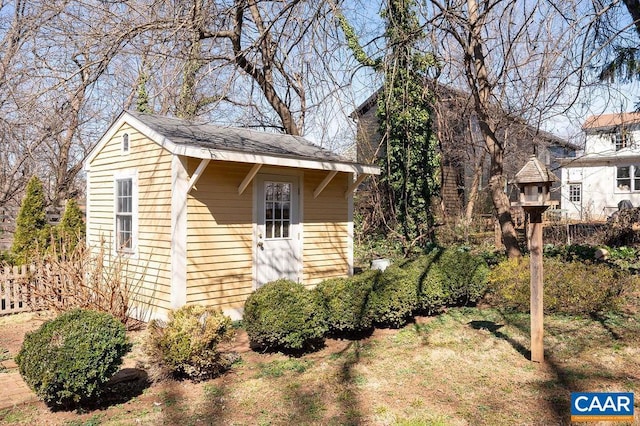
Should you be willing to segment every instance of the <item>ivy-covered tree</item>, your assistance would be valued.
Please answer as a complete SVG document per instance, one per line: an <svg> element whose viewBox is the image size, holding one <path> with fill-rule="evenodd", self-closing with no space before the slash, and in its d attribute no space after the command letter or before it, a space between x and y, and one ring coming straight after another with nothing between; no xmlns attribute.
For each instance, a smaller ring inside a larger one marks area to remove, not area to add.
<svg viewBox="0 0 640 426"><path fill-rule="evenodd" d="M48 239L48 227L46 217L46 201L42 183L37 176L33 176L27 184L25 196L22 201L16 222L16 228L12 248L15 263L19 264L23 264L28 262L38 248L43 249L46 247Z"/></svg>
<svg viewBox="0 0 640 426"><path fill-rule="evenodd" d="M384 85L378 95L377 112L384 151L380 159L382 174L378 186L381 193L381 202L385 204L380 210L386 216L381 222L385 224L390 232L400 240L405 255L417 247L423 247L433 240L434 215L431 206L432 197L438 195L440 162L437 141L432 130L433 97L426 85L428 72L437 66L433 56L420 51L415 46L424 37L415 12L416 0L388 0L381 16L385 19L385 37L387 49L383 58L373 59L367 56L360 45L353 29L342 14L338 13L338 19L350 47L358 61L384 74Z"/></svg>
<svg viewBox="0 0 640 426"><path fill-rule="evenodd" d="M439 157L436 140L432 130L432 107L434 100L426 85L427 72L436 66L433 56L417 51L416 44L423 35L413 8L417 5L414 0L389 0L383 16L386 20L386 38L389 50L383 63L384 79L383 89L378 99L377 115L380 123L380 132L386 145L386 155L381 157L383 172L382 179L402 242L406 254L415 246L422 246L433 240L434 216L431 207L431 198L439 192Z"/></svg>

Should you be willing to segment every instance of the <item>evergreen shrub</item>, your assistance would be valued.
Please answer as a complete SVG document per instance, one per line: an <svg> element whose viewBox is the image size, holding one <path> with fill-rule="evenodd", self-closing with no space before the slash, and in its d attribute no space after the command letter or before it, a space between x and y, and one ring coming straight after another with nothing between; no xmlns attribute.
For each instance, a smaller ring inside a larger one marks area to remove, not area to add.
<svg viewBox="0 0 640 426"><path fill-rule="evenodd" d="M464 306L476 303L485 294L487 287L487 278L489 269L485 261L482 257L473 254L463 247L454 247L443 250L441 254L437 256L436 264L440 277L443 281L444 292L446 296L445 303L450 306Z"/></svg>
<svg viewBox="0 0 640 426"><path fill-rule="evenodd" d="M336 278L323 281L316 288L323 300L327 310L329 331L334 334L349 334L365 332L373 328L373 319L369 309L369 301L373 287L374 278L378 271L368 271L348 278Z"/></svg>
<svg viewBox="0 0 640 426"><path fill-rule="evenodd" d="M372 283L372 290L369 301L370 313L375 324L379 326L397 328L406 324L411 318L418 305L417 283L412 275L399 265L391 265L384 272L380 272L370 275Z"/></svg>
<svg viewBox="0 0 640 426"><path fill-rule="evenodd" d="M489 269L483 257L472 254L463 247L444 248L438 248L413 260L406 262L402 267L410 277L417 285L417 309L422 313L430 315L438 312L448 306L464 306L476 303L486 292Z"/></svg>
<svg viewBox="0 0 640 426"><path fill-rule="evenodd" d="M43 251L46 248L49 237L50 230L46 219L46 202L43 185L37 176L33 176L28 182L25 195L22 201L16 221L16 228L12 245L13 260L18 264L24 264L29 262L37 250Z"/></svg>
<svg viewBox="0 0 640 426"><path fill-rule="evenodd" d="M118 370L122 362L122 357L131 349L124 325L109 314L80 309L74 309L46 322L37 330L27 334L20 351L16 357L20 373L25 381L41 400L50 406L62 408L67 408L93 400L101 394L104 385Z"/></svg>
<svg viewBox="0 0 640 426"><path fill-rule="evenodd" d="M597 264L577 262L566 262L556 258L544 258L544 313L589 314L619 310L623 304L625 295L633 293L638 287L637 277L604 264ZM502 262L490 272L488 301L494 305L528 312L530 305L530 284L529 257L521 259L512 259Z"/></svg>
<svg viewBox="0 0 640 426"><path fill-rule="evenodd" d="M289 280L281 279L266 284L252 293L245 303L243 322L252 346L270 350L281 350L287 352L302 351L315 348L324 342L324 334L328 331L326 310L319 292L306 289L303 285Z"/></svg>
<svg viewBox="0 0 640 426"><path fill-rule="evenodd" d="M145 345L145 350L157 371L156 378L163 378L167 376L182 377L187 377L194 380L201 380L217 376L228 369L233 361L233 357L220 351L220 344L231 341L235 335L231 319L215 309L196 305L187 305L175 311L171 311L167 322L156 320L151 321L148 326L148 333Z"/></svg>

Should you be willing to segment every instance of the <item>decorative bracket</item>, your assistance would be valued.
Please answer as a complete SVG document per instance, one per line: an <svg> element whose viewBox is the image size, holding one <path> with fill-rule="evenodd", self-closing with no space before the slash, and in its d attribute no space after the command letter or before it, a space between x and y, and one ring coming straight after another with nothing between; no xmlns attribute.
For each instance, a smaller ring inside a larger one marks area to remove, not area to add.
<svg viewBox="0 0 640 426"><path fill-rule="evenodd" d="M238 189L238 194L241 195L246 189L258 172L262 166L262 164L254 164L253 166L239 186Z"/></svg>

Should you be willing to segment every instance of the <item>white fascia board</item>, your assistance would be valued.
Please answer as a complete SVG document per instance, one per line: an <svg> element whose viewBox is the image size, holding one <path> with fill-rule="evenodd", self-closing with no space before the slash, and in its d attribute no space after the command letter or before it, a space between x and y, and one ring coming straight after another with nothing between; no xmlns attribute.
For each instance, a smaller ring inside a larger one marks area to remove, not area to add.
<svg viewBox="0 0 640 426"><path fill-rule="evenodd" d="M260 154L248 153L224 150L217 150L191 146L182 145L178 145L171 143L175 148L175 154L196 158L235 162L267 165L268 166L279 166L330 171L347 172L362 174L372 174L376 175L380 174L379 166L350 163L345 163L316 160L311 160ZM170 150L168 143L165 147Z"/></svg>

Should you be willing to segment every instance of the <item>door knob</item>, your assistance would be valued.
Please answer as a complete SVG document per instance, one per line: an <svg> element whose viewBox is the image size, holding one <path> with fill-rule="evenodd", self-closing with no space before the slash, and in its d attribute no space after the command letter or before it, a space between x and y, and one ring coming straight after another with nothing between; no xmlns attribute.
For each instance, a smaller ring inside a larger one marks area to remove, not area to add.
<svg viewBox="0 0 640 426"><path fill-rule="evenodd" d="M260 241L257 243L257 247L258 247L262 250L264 250L264 245L262 241Z"/></svg>

